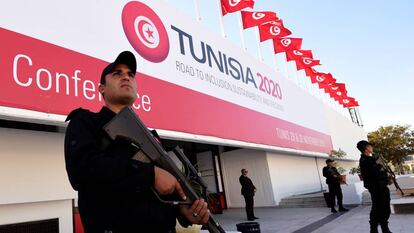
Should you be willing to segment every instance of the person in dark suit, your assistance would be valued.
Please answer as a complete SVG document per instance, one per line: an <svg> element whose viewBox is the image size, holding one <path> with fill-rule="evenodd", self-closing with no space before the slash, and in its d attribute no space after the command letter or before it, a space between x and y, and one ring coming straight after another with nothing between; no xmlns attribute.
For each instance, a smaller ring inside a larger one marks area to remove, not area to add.
<svg viewBox="0 0 414 233"><path fill-rule="evenodd" d="M344 208L342 203L343 201L343 196L340 184L340 175L335 166L334 165L334 160L330 159L326 159L326 164L328 165L323 168L323 176L326 177L326 183L328 184L330 201L331 211L333 213L337 213L337 211L335 208L335 196L337 199L338 206L340 212L348 211L348 209Z"/></svg>
<svg viewBox="0 0 414 233"><path fill-rule="evenodd" d="M247 177L248 171L244 168L240 170L242 174L239 178L239 181L242 187L241 190L241 195L243 195L245 200L246 205L245 206L246 210L247 218L250 222L256 219L260 219L257 217L255 217L253 208L254 204L254 197L256 190L256 188L250 178Z"/></svg>

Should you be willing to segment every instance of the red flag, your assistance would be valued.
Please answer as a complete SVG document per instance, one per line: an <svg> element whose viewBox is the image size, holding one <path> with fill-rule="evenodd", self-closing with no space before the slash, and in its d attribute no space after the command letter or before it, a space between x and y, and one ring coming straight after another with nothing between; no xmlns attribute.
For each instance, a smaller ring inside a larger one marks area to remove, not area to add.
<svg viewBox="0 0 414 233"><path fill-rule="evenodd" d="M222 12L223 17L225 14L230 13L236 12L249 7L252 8L253 8L254 4L254 1L252 0L221 0Z"/></svg>
<svg viewBox="0 0 414 233"><path fill-rule="evenodd" d="M277 18L276 13L268 11L257 12L245 11L241 11L241 15L243 23L243 27L244 29L256 26L272 21L277 20Z"/></svg>
<svg viewBox="0 0 414 233"><path fill-rule="evenodd" d="M274 20L267 23L269 23L274 25L283 26L284 28L283 21L283 20L279 18L278 18Z"/></svg>
<svg viewBox="0 0 414 233"><path fill-rule="evenodd" d="M326 89L325 87L325 92L327 93L333 98L337 101L339 101L347 95L347 91L345 85L346 84L340 83L335 83L328 85Z"/></svg>
<svg viewBox="0 0 414 233"><path fill-rule="evenodd" d="M274 38L284 37L293 34L288 29L283 26L274 24L275 23L267 23L265 24L259 25L260 38L260 42L266 41L266 40Z"/></svg>
<svg viewBox="0 0 414 233"><path fill-rule="evenodd" d="M276 53L285 52L289 50L300 50L302 43L302 38L289 38L285 37L287 38L275 38L273 39L274 51Z"/></svg>
<svg viewBox="0 0 414 233"><path fill-rule="evenodd" d="M321 72L319 72L312 67L308 68L305 68L305 72L306 76L310 77L310 78L314 77L320 73Z"/></svg>
<svg viewBox="0 0 414 233"><path fill-rule="evenodd" d="M309 76L311 80L312 83L318 83L331 84L336 82L336 80L337 79L333 78L332 74L328 73L325 73L317 72L315 75ZM305 71L305 73L307 69L311 69L310 68L306 68Z"/></svg>
<svg viewBox="0 0 414 233"><path fill-rule="evenodd" d="M297 70L299 70L307 68L318 65L320 65L320 61L319 60L315 60L311 58L307 57L302 57L300 58L295 60L297 66Z"/></svg>
<svg viewBox="0 0 414 233"><path fill-rule="evenodd" d="M302 57L314 58L311 50L287 50L286 53L287 61L290 61L300 59Z"/></svg>
<svg viewBox="0 0 414 233"><path fill-rule="evenodd" d="M340 101L340 105L341 103L344 107L348 108L352 107L356 107L360 105L359 104L354 98L350 97L346 96L348 97L342 98Z"/></svg>

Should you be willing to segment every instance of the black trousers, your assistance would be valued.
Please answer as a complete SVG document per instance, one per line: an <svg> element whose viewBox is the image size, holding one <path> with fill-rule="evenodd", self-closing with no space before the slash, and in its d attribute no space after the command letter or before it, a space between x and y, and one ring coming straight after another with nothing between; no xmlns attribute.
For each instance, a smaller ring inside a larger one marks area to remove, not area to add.
<svg viewBox="0 0 414 233"><path fill-rule="evenodd" d="M384 224L388 223L388 220L390 216L391 211L390 208L390 192L387 186L381 186L383 187L378 187L370 188L367 190L371 193L372 206L370 214L370 223L373 225Z"/></svg>
<svg viewBox="0 0 414 233"><path fill-rule="evenodd" d="M337 198L337 202L340 209L341 208L343 207L343 196L341 188L339 183L334 183L336 184L328 184L330 198L331 204L331 208L334 208L335 206L335 197Z"/></svg>
<svg viewBox="0 0 414 233"><path fill-rule="evenodd" d="M254 196L252 195L246 195L244 196L245 200L245 204L247 205L245 205L247 217L247 219L253 219L255 217L253 208L254 204Z"/></svg>

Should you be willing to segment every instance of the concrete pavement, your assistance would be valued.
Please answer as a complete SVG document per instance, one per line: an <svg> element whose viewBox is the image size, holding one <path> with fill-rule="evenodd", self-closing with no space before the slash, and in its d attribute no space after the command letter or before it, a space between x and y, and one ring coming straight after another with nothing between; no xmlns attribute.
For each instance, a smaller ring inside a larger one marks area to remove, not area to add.
<svg viewBox="0 0 414 233"><path fill-rule="evenodd" d="M280 208L274 207L270 208L255 208L255 215L261 219L256 220L260 225L261 233L306 233L310 232L317 233L362 233L369 232L369 226L368 221L369 217L369 213L371 206L358 206L345 213L330 214L330 208ZM229 209L224 211L224 214L214 216L221 224L226 231L236 231L236 224L242 222L246 221L245 213L244 209ZM390 218L390 229L395 233L414 233L414 214L393 214Z"/></svg>

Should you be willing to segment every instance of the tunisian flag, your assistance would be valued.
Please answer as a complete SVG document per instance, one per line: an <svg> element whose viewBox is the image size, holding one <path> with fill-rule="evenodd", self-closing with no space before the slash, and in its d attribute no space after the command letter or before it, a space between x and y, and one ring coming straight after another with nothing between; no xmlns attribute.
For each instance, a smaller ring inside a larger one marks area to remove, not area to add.
<svg viewBox="0 0 414 233"><path fill-rule="evenodd" d="M274 51L276 53L285 52L289 50L300 50L302 43L302 38L290 38L286 37L284 38L275 38L273 39Z"/></svg>
<svg viewBox="0 0 414 233"><path fill-rule="evenodd" d="M270 22L265 24L259 25L260 41L261 42L268 40L268 39L277 38L288 36L292 34L291 31L284 27L285 26L275 24L275 23Z"/></svg>
<svg viewBox="0 0 414 233"><path fill-rule="evenodd" d="M306 68L305 71L306 76L311 77L311 78L314 77L320 73L321 72L319 72L313 68L311 66L310 68Z"/></svg>
<svg viewBox="0 0 414 233"><path fill-rule="evenodd" d="M321 65L319 60L315 60L311 58L307 57L302 57L300 58L295 60L297 66L297 70L299 70L312 67L312 66Z"/></svg>
<svg viewBox="0 0 414 233"><path fill-rule="evenodd" d="M225 14L230 13L236 12L249 7L252 8L253 8L254 4L254 1L252 0L221 0L222 12L223 17Z"/></svg>
<svg viewBox="0 0 414 233"><path fill-rule="evenodd" d="M243 23L243 28L245 29L263 24L268 22L277 20L277 18L276 13L268 11L257 12L245 11L241 11L241 15Z"/></svg>
<svg viewBox="0 0 414 233"><path fill-rule="evenodd" d="M311 50L288 50L287 49L286 54L287 61L290 61L300 59L302 57L314 58Z"/></svg>
<svg viewBox="0 0 414 233"><path fill-rule="evenodd" d="M346 96L347 97L342 98L339 102L345 107L347 108L360 106L359 105L359 104L354 98Z"/></svg>
<svg viewBox="0 0 414 233"><path fill-rule="evenodd" d="M337 79L333 78L332 74L328 73L325 73L317 72L315 75L309 76L311 80L312 83L318 83L331 84L336 82L336 80ZM306 73L306 68L305 71ZM307 69L309 69L308 67Z"/></svg>
<svg viewBox="0 0 414 233"><path fill-rule="evenodd" d="M324 88L326 93L327 93L334 99L339 102L342 98L346 97L347 93L347 91L345 85L346 84L340 83L333 83L335 84L330 84L326 87Z"/></svg>

